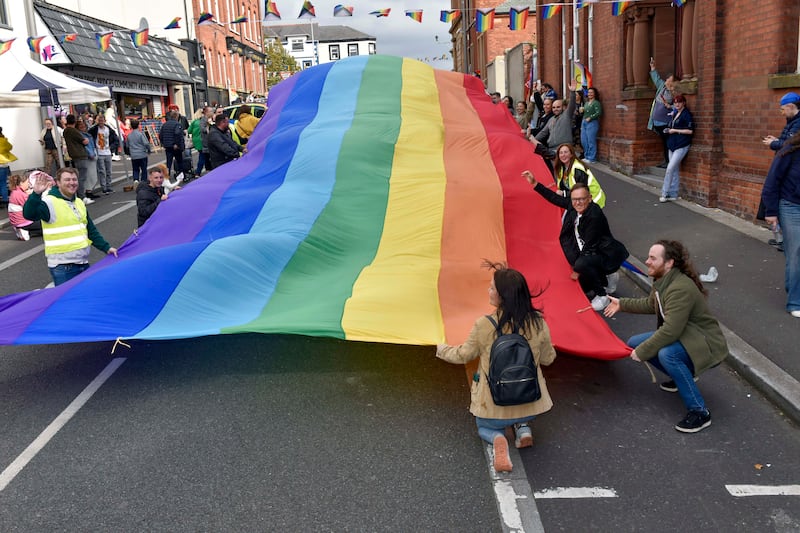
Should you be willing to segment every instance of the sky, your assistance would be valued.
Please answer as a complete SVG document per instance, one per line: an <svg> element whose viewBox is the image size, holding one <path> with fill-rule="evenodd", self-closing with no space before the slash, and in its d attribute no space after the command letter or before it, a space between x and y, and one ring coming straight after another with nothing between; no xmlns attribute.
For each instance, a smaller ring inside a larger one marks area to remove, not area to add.
<svg viewBox="0 0 800 533"><path fill-rule="evenodd" d="M439 22L440 10L450 9L450 2L445 0L311 0L316 12L315 22L321 25L340 25L347 26L376 37L377 53L408 57L427 61L432 67L447 70L452 69L451 46L449 30L450 24ZM297 24L305 19L296 19L303 4L303 0L274 0L281 15L281 21L264 24ZM353 17L332 17L334 5L341 4L354 7ZM405 10L423 9L422 23L418 23L405 15ZM368 14L372 11L391 7L390 16L378 18ZM446 54L447 58L443 60L432 59Z"/></svg>

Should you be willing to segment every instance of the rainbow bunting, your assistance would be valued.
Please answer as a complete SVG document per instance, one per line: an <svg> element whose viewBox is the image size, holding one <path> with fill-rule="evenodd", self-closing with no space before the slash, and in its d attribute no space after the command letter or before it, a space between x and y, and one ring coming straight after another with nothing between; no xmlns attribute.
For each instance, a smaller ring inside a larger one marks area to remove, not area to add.
<svg viewBox="0 0 800 533"><path fill-rule="evenodd" d="M406 10L405 13L406 16L419 23L423 22L422 21L423 14L423 10Z"/></svg>
<svg viewBox="0 0 800 533"><path fill-rule="evenodd" d="M686 4L687 0L672 0L672 3L677 7L682 7Z"/></svg>
<svg viewBox="0 0 800 533"><path fill-rule="evenodd" d="M41 42L47 37L43 36L37 37L31 37L27 38L27 43L31 52L39 56L41 49Z"/></svg>
<svg viewBox="0 0 800 533"><path fill-rule="evenodd" d="M489 9L476 9L475 31L479 33L487 31L493 28L495 12L494 7Z"/></svg>
<svg viewBox="0 0 800 533"><path fill-rule="evenodd" d="M266 0L265 19L267 21L277 20L281 20L281 16L278 10L277 6L275 2L271 0Z"/></svg>
<svg viewBox="0 0 800 533"><path fill-rule="evenodd" d="M576 61L573 65L573 76L575 80L579 87L592 88L592 76L589 70L581 63Z"/></svg>
<svg viewBox="0 0 800 533"><path fill-rule="evenodd" d="M247 153L176 192L159 205L152 217L119 247L118 257L107 256L71 281L53 288L0 298L0 344L52 344L123 339L161 340L250 332L328 337L359 341L428 345L464 342L477 319L485 315L491 272L481 268L482 258L505 262L523 273L537 296L534 305L544 310L553 343L559 351L599 359L626 358L632 350L613 334L600 313L575 313L589 305L560 247L561 210L543 199L520 175L520 169L529 169L547 186L554 181L542 158L535 154L504 106L492 105L479 78L436 69L410 58L363 54L303 70L270 90L268 110L249 139ZM142 271L158 272L158 276L141 276Z"/></svg>
<svg viewBox="0 0 800 533"><path fill-rule="evenodd" d="M70 34L65 34L61 36L60 35L59 41L60 43L69 42L73 42L77 39L78 35L77 33L68 33Z"/></svg>
<svg viewBox="0 0 800 533"><path fill-rule="evenodd" d="M630 5L633 2L629 1L615 1L612 6L612 15L617 16L621 15Z"/></svg>
<svg viewBox="0 0 800 533"><path fill-rule="evenodd" d="M596 3L600 0L576 0L575 4L576 8L576 9L580 9L591 3Z"/></svg>
<svg viewBox="0 0 800 533"><path fill-rule="evenodd" d="M440 15L440 22L450 23L456 19L460 16L460 10L441 10Z"/></svg>
<svg viewBox="0 0 800 533"><path fill-rule="evenodd" d="M383 17L388 17L391 11L391 8L385 8L387 9L382 9L370 12L369 14L378 17L378 18Z"/></svg>
<svg viewBox="0 0 800 533"><path fill-rule="evenodd" d="M10 50L12 44L16 38L12 38L8 40L0 40L0 56L1 56Z"/></svg>
<svg viewBox="0 0 800 533"><path fill-rule="evenodd" d="M98 49L103 52L107 51L114 33L112 30L108 32L98 33L95 34L95 38Z"/></svg>
<svg viewBox="0 0 800 533"><path fill-rule="evenodd" d="M206 12L201 12L201 13L197 21L197 25L209 24L213 23L213 14Z"/></svg>
<svg viewBox="0 0 800 533"><path fill-rule="evenodd" d="M543 5L541 9L541 16L543 20L546 20L552 18L556 15L561 11L562 5L560 4L550 4L548 5Z"/></svg>
<svg viewBox="0 0 800 533"><path fill-rule="evenodd" d="M305 0L298 16L298 18L316 18L315 12L315 7L311 4L310 0Z"/></svg>
<svg viewBox="0 0 800 533"><path fill-rule="evenodd" d="M529 7L510 7L509 12L509 29L513 31L526 29L527 20L529 15Z"/></svg>
<svg viewBox="0 0 800 533"><path fill-rule="evenodd" d="M247 23L249 19L248 18L247 16L241 16L230 22L230 24L236 24Z"/></svg>
<svg viewBox="0 0 800 533"><path fill-rule="evenodd" d="M135 48L142 46L147 45L149 41L149 28L145 28L140 30L134 30L130 32L131 40Z"/></svg>
<svg viewBox="0 0 800 533"><path fill-rule="evenodd" d="M181 17L175 17L168 25L164 27L165 30L172 29L180 29L179 22L181 19Z"/></svg>
<svg viewBox="0 0 800 533"><path fill-rule="evenodd" d="M333 16L336 17L352 17L354 10L354 6L346 6L339 4L334 7Z"/></svg>

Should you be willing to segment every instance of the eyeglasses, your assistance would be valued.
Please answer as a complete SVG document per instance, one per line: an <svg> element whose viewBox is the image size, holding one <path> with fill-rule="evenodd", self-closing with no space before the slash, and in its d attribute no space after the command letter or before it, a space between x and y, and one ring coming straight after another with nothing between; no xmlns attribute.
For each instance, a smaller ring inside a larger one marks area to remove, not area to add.
<svg viewBox="0 0 800 533"><path fill-rule="evenodd" d="M588 202L590 199L590 197L572 197L571 199L572 203L579 203Z"/></svg>

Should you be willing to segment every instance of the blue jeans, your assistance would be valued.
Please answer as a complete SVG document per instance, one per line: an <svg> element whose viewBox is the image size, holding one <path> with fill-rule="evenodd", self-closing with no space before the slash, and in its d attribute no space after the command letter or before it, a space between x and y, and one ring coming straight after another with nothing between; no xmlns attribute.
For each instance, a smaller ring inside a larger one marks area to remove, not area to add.
<svg viewBox="0 0 800 533"><path fill-rule="evenodd" d="M195 173L198 176L200 176L204 167L206 163L207 155L205 152L201 151L199 153L198 161Z"/></svg>
<svg viewBox="0 0 800 533"><path fill-rule="evenodd" d="M666 197L677 198L679 193L680 169L680 164L688 152L689 146L674 150L669 150L669 158L662 188L662 196Z"/></svg>
<svg viewBox="0 0 800 533"><path fill-rule="evenodd" d="M76 264L64 264L49 268L55 286L62 284L77 276L89 268L89 264Z"/></svg>
<svg viewBox="0 0 800 533"><path fill-rule="evenodd" d="M784 200L780 200L778 217L783 234L783 245L786 263L785 272L785 287L787 294L787 303L786 308L788 312L800 310L800 205Z"/></svg>
<svg viewBox="0 0 800 533"><path fill-rule="evenodd" d="M132 166L133 180L136 181L147 181L147 171L148 159L146 156L145 158L131 159Z"/></svg>
<svg viewBox="0 0 800 533"><path fill-rule="evenodd" d="M706 411L705 402L694 380L694 366L681 342L677 341L660 349L656 357L646 361L672 379L678 388L678 392L688 410ZM652 331L632 336L627 342L628 346L634 349L652 336L656 332Z"/></svg>
<svg viewBox="0 0 800 533"><path fill-rule="evenodd" d="M588 122L584 121L581 125L581 145L584 151L584 157L590 161L596 161L597 155L597 145L596 140L599 128L599 120L592 120Z"/></svg>
<svg viewBox="0 0 800 533"><path fill-rule="evenodd" d="M513 419L495 419L476 417L476 424L478 429L478 433L481 439L488 443L492 444L495 437L499 435L504 436L504 432L505 428L518 423L525 423L533 420L535 416Z"/></svg>
<svg viewBox="0 0 800 533"><path fill-rule="evenodd" d="M10 174L10 169L6 166L0 166L0 199L4 202L8 202L9 196L9 192L7 188L7 181Z"/></svg>

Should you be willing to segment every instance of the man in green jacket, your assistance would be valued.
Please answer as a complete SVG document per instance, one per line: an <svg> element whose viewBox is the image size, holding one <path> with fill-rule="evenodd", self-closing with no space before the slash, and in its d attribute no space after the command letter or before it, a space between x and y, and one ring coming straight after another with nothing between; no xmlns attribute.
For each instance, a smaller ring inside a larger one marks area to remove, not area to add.
<svg viewBox="0 0 800 533"><path fill-rule="evenodd" d="M706 301L707 292L703 287L689 257L688 251L679 241L661 240L651 246L646 264L650 275L654 281L650 295L646 298L610 298L611 302L603 313L609 318L619 311L657 315L658 330L633 336L627 343L632 349L629 357L638 362L647 361L673 379L660 385L664 391L679 393L688 410L687 416L675 426L676 430L687 433L695 433L711 425L711 416L694 380L703 372L720 363L728 354L727 344L718 322L710 313Z"/></svg>

